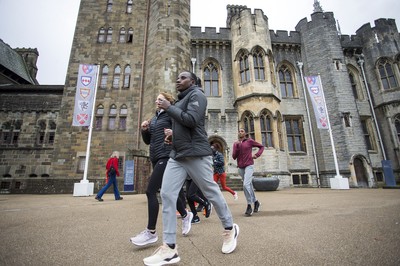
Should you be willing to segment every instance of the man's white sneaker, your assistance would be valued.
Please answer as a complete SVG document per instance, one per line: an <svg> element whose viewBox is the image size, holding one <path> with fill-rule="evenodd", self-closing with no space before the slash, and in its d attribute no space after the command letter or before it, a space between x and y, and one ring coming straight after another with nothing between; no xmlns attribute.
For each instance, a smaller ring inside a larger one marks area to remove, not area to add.
<svg viewBox="0 0 400 266"><path fill-rule="evenodd" d="M187 213L186 217L182 219L182 235L184 235L184 236L188 234L191 228L191 222L193 218L193 213L191 212L187 212Z"/></svg>
<svg viewBox="0 0 400 266"><path fill-rule="evenodd" d="M236 192L234 192L233 197L235 201L238 200L238 193Z"/></svg>
<svg viewBox="0 0 400 266"><path fill-rule="evenodd" d="M130 239L131 243L138 246L143 246L157 242L158 238L157 233L152 233L147 229L146 229L137 235L131 238Z"/></svg>
<svg viewBox="0 0 400 266"><path fill-rule="evenodd" d="M233 224L233 226L232 230L225 230L223 233L223 240L222 253L228 254L234 251L237 245L237 238L239 234L239 227L237 224Z"/></svg>
<svg viewBox="0 0 400 266"><path fill-rule="evenodd" d="M148 266L159 266L176 263L180 261L180 258L177 251L177 246L175 246L175 249L171 249L169 246L164 243L164 244L157 249L152 255L143 259L144 264Z"/></svg>

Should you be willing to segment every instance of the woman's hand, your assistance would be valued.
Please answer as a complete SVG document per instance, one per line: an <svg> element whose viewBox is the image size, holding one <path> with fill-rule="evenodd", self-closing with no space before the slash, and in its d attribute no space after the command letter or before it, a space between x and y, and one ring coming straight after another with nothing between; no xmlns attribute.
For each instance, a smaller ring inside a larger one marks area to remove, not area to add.
<svg viewBox="0 0 400 266"><path fill-rule="evenodd" d="M164 129L164 133L165 137L164 142L166 144L172 144L172 133L173 133L172 129L166 129L168 128Z"/></svg>
<svg viewBox="0 0 400 266"><path fill-rule="evenodd" d="M149 121L145 120L147 121L142 122L141 126L142 130L148 130L149 126Z"/></svg>

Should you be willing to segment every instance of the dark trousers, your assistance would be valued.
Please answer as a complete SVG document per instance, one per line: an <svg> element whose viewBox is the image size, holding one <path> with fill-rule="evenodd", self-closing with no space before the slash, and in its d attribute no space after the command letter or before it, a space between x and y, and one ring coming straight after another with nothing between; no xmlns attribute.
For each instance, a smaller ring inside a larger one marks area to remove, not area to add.
<svg viewBox="0 0 400 266"><path fill-rule="evenodd" d="M197 214L196 208L194 204L194 202L196 202L206 207L209 203L207 199L192 179L188 179L187 181L186 179L186 194L188 202L190 209L194 216L198 215Z"/></svg>

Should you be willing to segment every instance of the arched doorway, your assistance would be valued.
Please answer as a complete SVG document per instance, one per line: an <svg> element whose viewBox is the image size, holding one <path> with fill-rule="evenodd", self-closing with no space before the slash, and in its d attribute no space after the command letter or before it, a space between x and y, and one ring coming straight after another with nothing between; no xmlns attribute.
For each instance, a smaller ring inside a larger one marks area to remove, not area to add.
<svg viewBox="0 0 400 266"><path fill-rule="evenodd" d="M355 158L353 163L358 187L364 188L368 188L368 175L366 169L365 169L363 160L359 158Z"/></svg>

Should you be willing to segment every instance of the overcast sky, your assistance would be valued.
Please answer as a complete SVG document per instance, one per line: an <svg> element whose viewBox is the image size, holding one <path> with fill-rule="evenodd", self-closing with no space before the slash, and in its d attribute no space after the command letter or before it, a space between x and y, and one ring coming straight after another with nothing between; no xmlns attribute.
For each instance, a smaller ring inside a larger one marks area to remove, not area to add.
<svg viewBox="0 0 400 266"><path fill-rule="evenodd" d="M39 52L37 78L40 84L47 85L60 85L64 84L80 0L0 0L0 38L13 48L37 48ZM253 10L258 8L263 10L269 21L270 30L280 30L293 31L298 22L305 17L309 20L313 10L314 0L192 0L191 19L191 26L226 27L226 8L227 4L244 5ZM400 0L381 0L377 1L355 0L319 0L324 12L333 12L335 17L339 22L342 34L351 35L364 24L369 23L374 27L374 20L381 18L391 18L395 19L399 31L400 19Z"/></svg>

